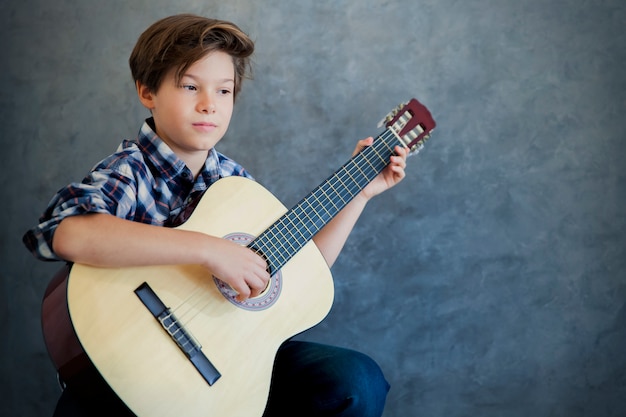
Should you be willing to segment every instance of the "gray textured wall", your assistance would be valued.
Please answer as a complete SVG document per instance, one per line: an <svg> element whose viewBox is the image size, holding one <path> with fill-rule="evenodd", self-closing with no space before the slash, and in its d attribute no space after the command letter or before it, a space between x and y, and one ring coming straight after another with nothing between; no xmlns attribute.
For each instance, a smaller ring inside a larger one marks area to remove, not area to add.
<svg viewBox="0 0 626 417"><path fill-rule="evenodd" d="M82 176L97 160L113 151L120 139L134 136L146 113L136 102L126 60L139 33L157 19L177 12L193 12L234 20L256 39L255 80L245 85L230 132L219 148L242 162L270 190L290 206L348 158L356 140L378 132L374 124L395 104L414 95L431 109L440 126L424 151L410 161L407 181L370 204L335 268L336 304L326 321L301 337L357 348L377 358L393 385L385 416L625 416L626 412L626 122L626 3L620 0L588 1L400 0L286 1L138 1L20 0L1 4L0 40L4 57L1 67L0 102L2 215L0 289L0 368L3 388L0 415L41 416L50 415L58 395L54 373L42 340L39 321L40 299L55 266L37 262L21 247L20 238L59 187Z"/></svg>

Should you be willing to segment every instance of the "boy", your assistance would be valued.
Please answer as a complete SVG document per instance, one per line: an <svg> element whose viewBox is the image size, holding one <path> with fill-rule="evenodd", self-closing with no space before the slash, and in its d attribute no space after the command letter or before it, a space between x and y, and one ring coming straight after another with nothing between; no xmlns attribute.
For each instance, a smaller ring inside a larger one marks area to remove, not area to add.
<svg viewBox="0 0 626 417"><path fill-rule="evenodd" d="M235 100L249 69L249 60L254 48L253 42L235 24L191 15L177 15L157 21L141 35L129 60L139 100L152 114L143 125L136 140L123 142L117 152L99 163L80 184L74 182L58 192L43 215L38 226L24 234L25 245L40 259L66 261L99 266L199 264L231 286L242 300L260 295L270 279L265 260L250 249L219 237L173 228L186 220L203 192L219 178L232 175L251 177L240 165L215 150L215 146L224 135L229 125ZM305 342L287 341L281 347L277 355L266 416L381 416L389 387L377 365L367 356L349 350ZM404 176L406 151L399 146L386 169L313 238L328 264L333 264L354 225L369 199L398 183ZM121 400L103 392L97 406L82 400L70 384L63 392L54 416L107 414L120 416ZM355 153L372 143L372 137L358 142Z"/></svg>

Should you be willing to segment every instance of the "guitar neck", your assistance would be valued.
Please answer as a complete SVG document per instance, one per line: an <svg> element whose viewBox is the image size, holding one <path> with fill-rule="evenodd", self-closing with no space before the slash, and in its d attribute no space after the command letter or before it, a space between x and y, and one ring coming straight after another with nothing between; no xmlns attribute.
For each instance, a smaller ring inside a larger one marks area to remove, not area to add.
<svg viewBox="0 0 626 417"><path fill-rule="evenodd" d="M375 139L373 144L353 157L254 240L247 246L266 257L270 273L273 274L279 270L307 243L327 224L369 183L388 165L390 157L395 154L394 147L403 144L389 127Z"/></svg>

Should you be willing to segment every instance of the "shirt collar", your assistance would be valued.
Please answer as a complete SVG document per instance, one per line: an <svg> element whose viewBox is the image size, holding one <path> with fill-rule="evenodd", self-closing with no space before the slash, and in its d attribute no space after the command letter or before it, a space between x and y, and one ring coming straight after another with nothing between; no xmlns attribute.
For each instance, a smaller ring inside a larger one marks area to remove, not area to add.
<svg viewBox="0 0 626 417"><path fill-rule="evenodd" d="M137 139L137 145L148 160L163 178L173 179L188 170L185 164L155 132L153 117L145 120L139 132Z"/></svg>

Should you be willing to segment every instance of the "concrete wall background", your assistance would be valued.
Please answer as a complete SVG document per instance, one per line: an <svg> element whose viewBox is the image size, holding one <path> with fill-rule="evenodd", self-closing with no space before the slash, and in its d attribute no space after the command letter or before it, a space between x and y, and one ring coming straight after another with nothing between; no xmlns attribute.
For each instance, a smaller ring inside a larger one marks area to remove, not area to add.
<svg viewBox="0 0 626 417"><path fill-rule="evenodd" d="M256 40L255 79L244 86L231 129L218 148L238 160L289 207L346 161L357 139L378 133L376 122L396 104L414 96L429 107L440 126L423 152L410 160L407 181L369 205L334 269L337 293L333 311L323 323L300 337L356 348L378 359L392 385L385 416L622 416L626 414L626 124L626 4L616 0L590 2L577 0L499 2L490 0L294 1L145 1L10 0L0 4L0 44L4 53L0 87L0 189L2 200L0 295L2 415L50 416L59 393L41 335L38 311L44 290L57 265L37 262L21 246L21 233L32 226L54 192L64 184L81 178L94 163L111 152L123 138L134 137L146 113L136 101L126 61L139 34L152 22L171 13L194 12L235 21Z"/></svg>

